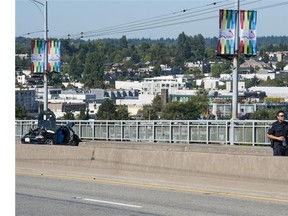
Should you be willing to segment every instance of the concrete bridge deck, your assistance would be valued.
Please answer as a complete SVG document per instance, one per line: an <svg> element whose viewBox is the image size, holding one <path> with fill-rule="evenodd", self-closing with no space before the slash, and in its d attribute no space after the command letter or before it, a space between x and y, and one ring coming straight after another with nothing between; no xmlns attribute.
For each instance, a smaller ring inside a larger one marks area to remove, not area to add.
<svg viewBox="0 0 288 216"><path fill-rule="evenodd" d="M117 182L129 182L152 185L159 185L182 188L189 188L193 190L214 191L225 193L242 194L242 195L267 197L270 199L279 199L288 203L288 157L272 157L272 148L268 147L235 146L196 144L183 144L120 142L92 141L82 142L79 147L63 146L54 146L23 144L16 141L16 173L41 175L70 176L78 177L84 179L107 179Z"/></svg>

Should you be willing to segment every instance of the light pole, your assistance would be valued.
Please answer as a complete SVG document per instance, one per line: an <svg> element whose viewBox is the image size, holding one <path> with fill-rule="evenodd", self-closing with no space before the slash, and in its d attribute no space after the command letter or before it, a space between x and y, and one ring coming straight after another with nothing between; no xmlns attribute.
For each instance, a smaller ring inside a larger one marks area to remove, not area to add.
<svg viewBox="0 0 288 216"><path fill-rule="evenodd" d="M44 101L44 111L47 111L48 109L48 70L47 72L48 66L48 40L47 42L48 36L48 5L47 1L45 1L44 8L45 8L44 19L44 41L45 45L44 54L44 75L43 73L44 79L44 93L43 97Z"/></svg>
<svg viewBox="0 0 288 216"><path fill-rule="evenodd" d="M239 53L240 55L239 46L239 17L240 9L239 11L240 5L239 0L235 0L235 2L237 10L236 15L237 13L236 18L235 40L235 53L233 59L233 78L232 87L233 85L232 93L233 91L232 98L232 109L231 128L230 141L230 145L234 145L234 138L235 134L234 131L235 127L235 123L234 121L238 119L238 81L239 61Z"/></svg>
<svg viewBox="0 0 288 216"><path fill-rule="evenodd" d="M233 60L233 82L232 84L233 88L232 107L232 120L234 120L238 119L238 80L239 62L239 21L239 12L240 14L239 7L239 0L234 0L237 2L235 2L237 10L235 35L235 54Z"/></svg>
<svg viewBox="0 0 288 216"><path fill-rule="evenodd" d="M41 5L44 7L44 71L43 75L44 87L44 92L43 96L44 104L44 108L43 106L44 111L47 111L48 109L48 69L47 71L48 67L48 4L46 0L44 3L36 0L32 0L32 1Z"/></svg>

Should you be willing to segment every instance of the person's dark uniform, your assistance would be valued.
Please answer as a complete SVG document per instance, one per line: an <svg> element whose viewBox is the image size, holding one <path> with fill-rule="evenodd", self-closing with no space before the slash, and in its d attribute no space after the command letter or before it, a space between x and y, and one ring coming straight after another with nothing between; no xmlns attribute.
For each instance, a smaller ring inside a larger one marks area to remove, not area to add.
<svg viewBox="0 0 288 216"><path fill-rule="evenodd" d="M281 136L287 137L286 138L286 146L283 146L283 142L278 140L271 140L271 146L273 149L273 155L276 156L288 156L288 134L288 122L285 121L281 122L277 121L273 123L271 127L268 131L267 134L271 134L278 137Z"/></svg>

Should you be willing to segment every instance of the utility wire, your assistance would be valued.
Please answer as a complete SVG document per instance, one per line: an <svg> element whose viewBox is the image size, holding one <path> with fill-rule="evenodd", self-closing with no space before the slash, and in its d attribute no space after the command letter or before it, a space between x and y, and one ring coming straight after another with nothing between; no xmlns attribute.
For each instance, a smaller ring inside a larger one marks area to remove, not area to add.
<svg viewBox="0 0 288 216"><path fill-rule="evenodd" d="M218 15L200 18L186 21L178 22L173 22L172 24L171 21L175 21L183 19L187 19L192 17L196 17L202 15L206 15L210 13L217 12L218 12L218 9L214 9L208 8L209 9L199 10L195 13L191 14L192 13L186 14L186 17L167 19L165 21L161 21L145 24L146 22L141 24L130 26L123 28L117 28L105 31L98 31L95 33L91 34L85 34L85 38L100 36L123 33L138 31L143 30L169 26L187 23L192 22L205 20L214 18L218 17ZM245 3L246 4L250 4L261 1L263 0L254 0L256 1ZM228 6L232 4L231 3L227 3L229 4L219 5L218 7ZM169 22L171 23L166 24L159 25L159 24L164 23L166 23ZM233 6L231 6L227 8L233 8ZM216 3L212 4L215 5Z"/></svg>
<svg viewBox="0 0 288 216"><path fill-rule="evenodd" d="M230 3L221 5L216 5L225 1L217 1L219 2L215 2L205 5L194 8L185 9L180 11L175 12L159 16L144 19L127 23L122 24L114 26L96 30L84 32L85 37L84 35L83 37L87 38L86 34L87 35L94 35L95 33L103 35L105 31L108 34L112 31L118 30L122 32L129 27L130 28L136 27L138 30L140 26L144 27L147 26L152 25L151 28L154 28L153 25L182 19L186 19L190 17L188 16L193 13L192 17L199 15L207 14L207 11L205 14L204 11L211 10L211 7L210 8L206 8L208 6L214 5L213 6L221 7L229 5L234 5L234 3ZM79 37L79 33L74 33L76 34L69 34L70 38L74 36ZM68 35L63 35L65 36L56 36L56 38L66 37ZM207 9L197 10L195 9L203 8ZM181 14L179 16L179 13L183 13ZM178 17L183 17L181 18L176 18ZM244 0L242 1L246 1L248 0ZM261 1L263 0L259 0L257 1ZM143 28L146 29L148 28Z"/></svg>
<svg viewBox="0 0 288 216"><path fill-rule="evenodd" d="M16 36L19 37L27 35L30 35L42 32L44 32L44 30L40 30L38 31L30 32Z"/></svg>
<svg viewBox="0 0 288 216"><path fill-rule="evenodd" d="M138 31L157 28L182 24L192 22L200 21L204 20L217 18L218 14L214 16L207 16L202 18L190 19L190 18L209 14L213 13L217 11L218 12L220 7L231 6L226 8L228 9L233 8L232 4L235 5L235 2L231 3L226 3L229 0L215 2L205 5L193 8L186 9L170 13L149 18L143 19L109 27L85 32L78 33L59 36L52 37L54 38L64 38L68 36L70 39L89 38L100 36ZM253 10L260 10L284 5L288 4L288 0L284 2L281 2L256 8ZM256 0L254 1L241 4L241 6L255 3L264 0ZM25 34L23 35L28 35L40 32L44 32L43 29L42 31L38 31ZM179 20L183 20L186 19L186 21L177 21ZM244 2L248 0L243 0L242 2ZM32 2L34 0L28 0Z"/></svg>
<svg viewBox="0 0 288 216"><path fill-rule="evenodd" d="M44 5L44 4L38 1L34 0L28 0L31 2L38 8L43 17L44 17L44 14L39 5L39 4ZM37 3L38 3L38 4L37 5Z"/></svg>
<svg viewBox="0 0 288 216"><path fill-rule="evenodd" d="M184 12L185 14L176 15L163 18L155 20L142 22L131 25L125 25L125 28L129 27L133 27L135 26L139 27L139 25L144 26L150 25L153 24L153 25L157 24L162 23L179 20L197 16L205 14L206 16L207 12L203 12L209 10L210 8L208 9L204 9L196 11L196 13L193 11L186 13L189 10L182 10L183 14ZM107 31L119 29L119 27L115 28L109 28L103 29L105 30L107 29ZM95 30L92 32L96 32L98 33L104 31L100 29L101 30ZM188 16L191 14L193 14L192 16ZM89 34L89 32L84 32L87 33ZM123 26L122 24L121 26ZM209 11L208 12L209 14Z"/></svg>
<svg viewBox="0 0 288 216"><path fill-rule="evenodd" d="M100 29L96 30L93 30L85 32L85 34L93 33L95 32L104 31L108 30L121 28L122 26L126 27L132 24L137 25L142 22L142 23L146 21L150 20L150 22L154 21L156 19L164 17L171 15L172 15L185 12L191 9L185 9L183 10L174 12L157 16L156 16L149 18L142 19L126 23L113 26ZM70 37L77 36L79 36L79 33L74 33L76 34L69 34ZM207 6L205 5L206 6L200 6L196 8L202 8ZM65 37L66 35L62 36L55 36L58 37Z"/></svg>
<svg viewBox="0 0 288 216"><path fill-rule="evenodd" d="M143 30L169 26L175 25L192 22L199 21L216 18L219 16L217 15L218 16L213 16L207 17L191 20L180 22L172 23L164 25L151 26L139 28L139 25L138 28L130 29L132 28L124 29L116 31L109 31L86 35L83 37L88 38L100 36L115 34L131 32ZM288 1L285 2L277 3L260 7L254 9L256 10L260 10L269 8L274 7L282 6L288 4ZM258 0L259 1L249 2L241 5L246 5L254 3L260 1ZM205 14L207 14L206 12Z"/></svg>
<svg viewBox="0 0 288 216"><path fill-rule="evenodd" d="M39 4L44 5L44 4L36 0L28 0L31 2L38 8L43 18L44 18L44 14L39 5ZM38 31L30 32L23 34L22 34L17 37L22 36L23 36L37 33L44 32L44 30L40 30Z"/></svg>
<svg viewBox="0 0 288 216"><path fill-rule="evenodd" d="M98 33L91 35L85 36L85 38L89 38L99 36L109 35L114 34L124 33L138 31L149 29L151 29L163 27L175 25L181 24L194 22L199 21L201 21L218 17L218 15L214 15L216 16L213 16L202 18L191 20L179 22L167 24L159 25L155 26L151 26L139 28L130 29L119 31L111 32L107 33L107 32L96 34Z"/></svg>
<svg viewBox="0 0 288 216"><path fill-rule="evenodd" d="M85 36L90 34L91 35L95 34L95 33L99 34L104 32L108 35L110 31L115 30L123 31L129 27L132 28L136 26L138 30L140 26L145 27L145 26L149 26L149 23L153 25L176 20L190 18L188 17L183 17L193 13L200 13L198 12L209 10L210 8L206 9L207 6L214 6L224 2L230 1L228 0L223 0L221 1L217 1L212 3L197 7L185 9L171 13L166 14L153 17L140 20L127 23L114 26L96 30L90 31L85 32ZM79 33L71 34L59 36L54 36L54 38L63 38L68 36L68 38L83 38L84 36L84 32L81 32L79 36ZM28 0L32 2L40 9L38 5L33 1L37 0ZM201 8L206 8L205 10L200 10L196 10ZM180 17L178 16L182 16L182 18L179 18L175 19L175 17ZM224 6L228 4L226 4L221 5ZM155 28L152 25L151 28ZM230 5L234 3L229 3ZM160 22L162 21L160 20L166 20L164 21ZM242 1L246 1L248 0L244 0ZM180 15L178 14L181 13ZM197 14L200 15L202 14ZM165 17L163 18L160 17Z"/></svg>

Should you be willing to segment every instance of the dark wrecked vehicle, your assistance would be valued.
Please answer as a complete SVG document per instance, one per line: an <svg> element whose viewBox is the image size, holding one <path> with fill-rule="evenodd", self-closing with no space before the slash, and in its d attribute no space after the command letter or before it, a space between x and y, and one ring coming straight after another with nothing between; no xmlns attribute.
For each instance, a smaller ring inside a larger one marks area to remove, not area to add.
<svg viewBox="0 0 288 216"><path fill-rule="evenodd" d="M73 122L69 122L65 125L62 125L58 127L56 127L56 119L54 113L50 111L47 111L40 113L38 117L38 127L34 129L30 128L29 132L25 134L25 135L21 137L21 143L26 144L37 144L60 145L67 145L78 146L81 141L81 140L78 135L77 135L73 129L73 126L76 124Z"/></svg>

